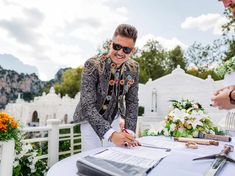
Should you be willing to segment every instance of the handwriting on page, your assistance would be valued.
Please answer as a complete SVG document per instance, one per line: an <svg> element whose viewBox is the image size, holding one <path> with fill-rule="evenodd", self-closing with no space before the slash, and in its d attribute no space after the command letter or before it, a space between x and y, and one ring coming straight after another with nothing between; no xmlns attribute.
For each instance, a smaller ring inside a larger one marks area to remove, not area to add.
<svg viewBox="0 0 235 176"><path fill-rule="evenodd" d="M149 168L154 166L158 161L142 157L130 155L123 153L115 151L110 150L106 150L103 152L99 153L95 155L97 158L104 159L120 163L123 163L138 166L144 168Z"/></svg>

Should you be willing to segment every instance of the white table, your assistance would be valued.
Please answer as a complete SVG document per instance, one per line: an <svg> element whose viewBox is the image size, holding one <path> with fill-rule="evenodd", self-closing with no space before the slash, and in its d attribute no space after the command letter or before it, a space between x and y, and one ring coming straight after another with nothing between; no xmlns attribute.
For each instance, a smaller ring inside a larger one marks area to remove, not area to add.
<svg viewBox="0 0 235 176"><path fill-rule="evenodd" d="M168 176L172 175L177 176L202 176L209 168L213 160L192 161L193 158L219 153L223 148L225 142L220 142L220 146L213 146L199 145L197 149L189 149L185 148L184 143L174 142L173 138L169 138L160 136L156 137L143 137L138 140L146 143L152 141L156 141L157 143L166 145L170 146L172 150L169 155L165 158L150 172L148 176ZM53 165L48 172L47 176L77 176L77 171L76 162L79 157L82 157L90 154L94 154L105 149L103 148L99 148L94 150L82 153L77 154L62 160ZM219 174L221 176L230 176L235 175L235 164L228 162L224 167ZM235 151L231 152L229 156L235 159ZM233 138L232 142L226 144L231 144L235 146L235 138ZM160 151L156 149L156 153Z"/></svg>

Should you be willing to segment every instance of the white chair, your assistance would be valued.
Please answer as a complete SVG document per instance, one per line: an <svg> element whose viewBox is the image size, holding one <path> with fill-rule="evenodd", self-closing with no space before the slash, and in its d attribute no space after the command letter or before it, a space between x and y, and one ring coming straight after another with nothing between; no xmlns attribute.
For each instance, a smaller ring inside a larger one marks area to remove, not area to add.
<svg viewBox="0 0 235 176"><path fill-rule="evenodd" d="M227 133L228 134L234 136L235 136L235 112L233 111L231 111L227 113L225 120L225 130Z"/></svg>

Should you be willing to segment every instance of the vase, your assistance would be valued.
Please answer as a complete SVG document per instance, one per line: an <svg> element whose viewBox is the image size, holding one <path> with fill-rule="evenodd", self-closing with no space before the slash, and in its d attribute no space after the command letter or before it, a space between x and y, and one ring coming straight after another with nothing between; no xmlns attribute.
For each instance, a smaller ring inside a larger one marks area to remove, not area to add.
<svg viewBox="0 0 235 176"><path fill-rule="evenodd" d="M1 149L0 155L1 159L0 168L0 176L12 176L13 168L13 164L15 156L15 141L13 140L10 140L6 141L0 141L0 151Z"/></svg>

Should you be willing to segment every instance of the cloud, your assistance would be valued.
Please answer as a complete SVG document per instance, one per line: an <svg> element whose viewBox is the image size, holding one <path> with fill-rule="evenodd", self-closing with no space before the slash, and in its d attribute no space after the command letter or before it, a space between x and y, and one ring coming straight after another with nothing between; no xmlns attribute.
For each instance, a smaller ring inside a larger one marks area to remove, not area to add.
<svg viewBox="0 0 235 176"><path fill-rule="evenodd" d="M128 15L128 11L126 7L119 7L121 8L117 8L116 11L117 12L121 14Z"/></svg>
<svg viewBox="0 0 235 176"><path fill-rule="evenodd" d="M170 39L167 39L163 37L157 36L155 36L151 34L146 34L148 35L145 35L139 39L137 41L137 45L139 48L143 48L143 47L150 39L157 40L166 50L170 50L174 48L178 45L182 47L182 48L186 48L188 46L176 38L175 37Z"/></svg>
<svg viewBox="0 0 235 176"><path fill-rule="evenodd" d="M23 62L27 64L34 65L38 68L41 78L45 80L51 79L60 67L76 67L83 64L88 58L96 54L96 49L99 44L112 37L113 31L118 24L128 22L128 9L122 5L113 7L105 0L101 1L93 0L68 0L58 0L42 0L38 1L26 0L5 0L0 2L0 54L9 53L20 59Z"/></svg>
<svg viewBox="0 0 235 176"><path fill-rule="evenodd" d="M43 14L37 9L34 8L30 9L23 8L22 11L24 17L23 18L19 17L14 17L11 19L4 19L0 20L0 27L8 32L9 37L13 38L19 42L19 43L27 45L35 45L39 34L36 33L35 30L42 22L44 18Z"/></svg>
<svg viewBox="0 0 235 176"><path fill-rule="evenodd" d="M185 29L197 29L204 32L207 31L212 30L214 35L220 35L222 34L222 30L221 26L227 22L226 18L221 16L220 14L207 14L205 15L201 15L197 17L187 17L183 23L181 25L182 28Z"/></svg>

